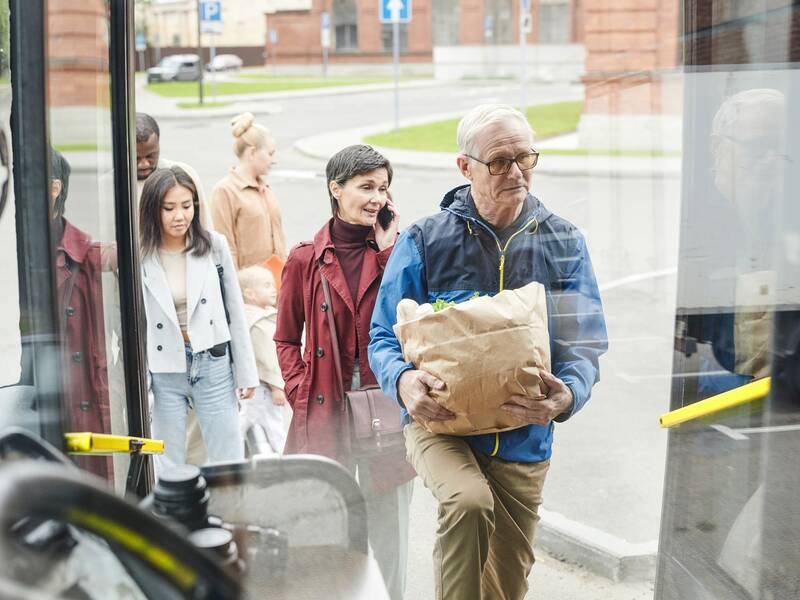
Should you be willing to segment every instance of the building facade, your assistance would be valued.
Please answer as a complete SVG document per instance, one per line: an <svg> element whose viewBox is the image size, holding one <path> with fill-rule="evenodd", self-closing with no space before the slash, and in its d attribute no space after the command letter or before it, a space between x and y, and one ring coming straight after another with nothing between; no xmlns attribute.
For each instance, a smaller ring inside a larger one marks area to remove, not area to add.
<svg viewBox="0 0 800 600"><path fill-rule="evenodd" d="M326 19L329 23L329 60L334 63L385 62L392 51L392 25L379 23L380 0L273 0L266 18L268 33L266 51L273 62L288 64L311 64L320 62L322 55L322 24ZM411 0L411 21L400 26L401 61L431 62L434 46L489 45L507 45L519 43L519 0ZM582 38L580 5L583 0L531 0L531 29L527 39L530 44L578 43Z"/></svg>
<svg viewBox="0 0 800 600"><path fill-rule="evenodd" d="M147 41L146 66L151 66L163 56L182 53L196 53L198 44L197 0L155 0L148 3L138 3L136 7L136 31ZM259 65L264 63L264 47L267 37L265 16L271 4L271 0L222 0L221 5L221 29L219 33L203 33L204 60L208 60L208 47L214 45L217 54L230 53L240 56L246 65ZM141 61L142 56L137 56L137 62ZM136 64L141 69L142 65Z"/></svg>

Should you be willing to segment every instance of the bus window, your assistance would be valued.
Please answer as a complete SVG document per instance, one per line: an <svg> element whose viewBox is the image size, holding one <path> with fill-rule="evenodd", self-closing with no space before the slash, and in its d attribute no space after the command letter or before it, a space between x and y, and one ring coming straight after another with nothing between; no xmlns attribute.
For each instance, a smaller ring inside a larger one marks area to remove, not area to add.
<svg viewBox="0 0 800 600"><path fill-rule="evenodd" d="M0 370L0 424L22 426L61 447L65 431L127 435L129 430L121 311L113 157L109 17L108 3L98 0L77 8L66 2L53 2L38 11L7 1L0 3L0 159L3 179L0 183L0 242L4 258L0 267L3 307L0 323L0 346L3 358ZM109 481L120 491L125 489L128 457L95 456L78 457L79 466ZM18 85L21 73L12 73L13 65L31 65L24 75L38 84ZM16 21L16 31L26 32L16 38L10 33ZM31 32L46 32L46 40Z"/></svg>

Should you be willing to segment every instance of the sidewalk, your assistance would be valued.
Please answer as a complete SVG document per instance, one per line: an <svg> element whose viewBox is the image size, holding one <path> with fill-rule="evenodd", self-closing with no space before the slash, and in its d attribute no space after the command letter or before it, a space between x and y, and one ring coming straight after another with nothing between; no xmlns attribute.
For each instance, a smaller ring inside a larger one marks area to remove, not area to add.
<svg viewBox="0 0 800 600"><path fill-rule="evenodd" d="M145 89L146 80L137 76L136 85L137 110L146 112L158 120L188 120L208 118L231 117L244 112L250 112L256 115L273 115L282 112L279 102L296 98L321 97L335 95L365 93L390 90L394 90L394 83L381 83L293 90L252 94L218 95L215 101L231 103L225 106L210 108L179 108L177 103L197 101L197 97L164 97ZM433 87L447 84L430 79L400 81L399 89L409 89ZM205 97L205 102L214 102L215 98L210 94Z"/></svg>
<svg viewBox="0 0 800 600"><path fill-rule="evenodd" d="M536 169L537 174L571 177L576 176L626 178L647 178L654 177L679 178L681 171L681 158L672 156L658 157L547 154L548 143L543 142L541 149L542 154ZM335 152L349 145L361 143L369 135L391 131L394 125L391 121L370 126L327 133L298 140L294 146L300 153L326 162ZM455 164L455 153L431 152L421 152L382 147L375 147L396 166L431 170L452 169ZM399 127L419 125L463 116L463 112L430 115L423 118L402 120Z"/></svg>

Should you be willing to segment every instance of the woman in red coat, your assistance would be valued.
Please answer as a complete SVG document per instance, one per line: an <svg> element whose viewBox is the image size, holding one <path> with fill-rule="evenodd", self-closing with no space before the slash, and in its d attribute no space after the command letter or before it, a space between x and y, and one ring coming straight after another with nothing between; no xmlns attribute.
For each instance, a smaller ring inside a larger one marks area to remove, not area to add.
<svg viewBox="0 0 800 600"><path fill-rule="evenodd" d="M313 241L300 243L290 252L283 271L275 338L287 398L294 411L286 445L286 453L313 453L333 458L356 473L366 498L371 546L393 599L403 599L408 532L408 506L414 473L402 455L356 463L349 454L349 447L326 313L331 310L336 323L344 382L352 389L377 382L368 364L367 350L370 322L383 271L397 236L399 216L387 192L393 173L389 161L369 146L355 145L343 149L331 158L326 167L328 187L333 216L316 234ZM320 270L331 288L331 307L326 303L321 285ZM305 327L305 345L300 344Z"/></svg>

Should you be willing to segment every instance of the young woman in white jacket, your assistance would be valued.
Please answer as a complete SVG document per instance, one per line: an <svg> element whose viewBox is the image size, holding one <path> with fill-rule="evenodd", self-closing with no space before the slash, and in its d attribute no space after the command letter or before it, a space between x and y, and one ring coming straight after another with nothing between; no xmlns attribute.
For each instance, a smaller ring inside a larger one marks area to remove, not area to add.
<svg viewBox="0 0 800 600"><path fill-rule="evenodd" d="M152 436L165 442L165 454L156 456L156 470L185 463L186 416L189 402L194 406L211 462L243 458L244 448L238 420L237 397L244 401L251 397L259 382L238 280L227 242L222 235L205 230L200 223L198 194L192 179L179 167L157 170L145 180L140 203L140 232L144 301L147 323L147 356L153 394Z"/></svg>

